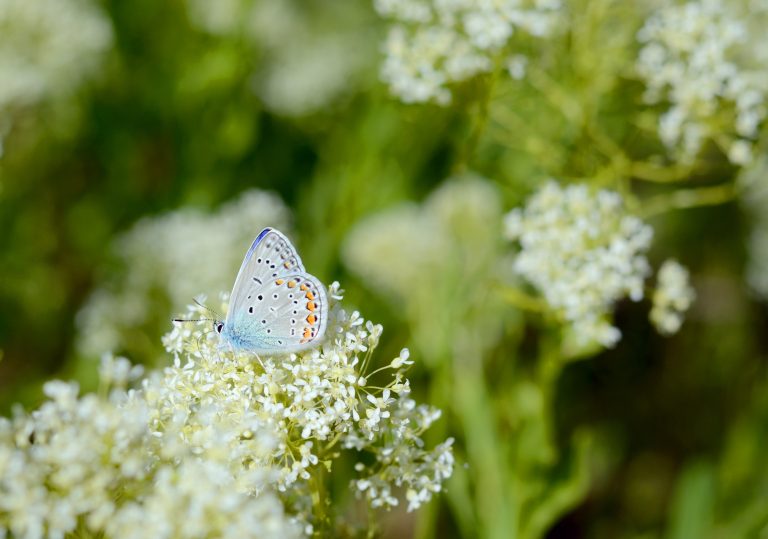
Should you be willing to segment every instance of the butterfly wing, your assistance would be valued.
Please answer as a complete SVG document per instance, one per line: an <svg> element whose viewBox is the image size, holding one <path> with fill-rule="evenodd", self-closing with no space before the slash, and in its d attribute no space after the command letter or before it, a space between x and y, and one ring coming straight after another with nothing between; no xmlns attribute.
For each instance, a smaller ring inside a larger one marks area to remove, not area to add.
<svg viewBox="0 0 768 539"><path fill-rule="evenodd" d="M227 336L235 347L255 352L295 352L311 347L322 339L327 325L328 311L327 297L323 286L315 277L305 273L276 277L250 295L238 310L233 312L227 323Z"/></svg>
<svg viewBox="0 0 768 539"><path fill-rule="evenodd" d="M266 228L259 234L246 254L235 282L230 300L230 307L222 334L236 348L266 352L287 352L300 350L311 346L321 339L326 328L328 307L325 291L321 283L313 276L306 274L300 258L289 240L277 230Z"/></svg>

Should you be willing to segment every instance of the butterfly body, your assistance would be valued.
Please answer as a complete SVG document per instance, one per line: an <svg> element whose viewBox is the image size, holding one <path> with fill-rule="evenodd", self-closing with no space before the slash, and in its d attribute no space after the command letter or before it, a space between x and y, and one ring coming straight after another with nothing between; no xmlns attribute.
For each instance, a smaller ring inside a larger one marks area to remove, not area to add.
<svg viewBox="0 0 768 539"><path fill-rule="evenodd" d="M225 321L214 322L214 329L220 334L223 344L237 350L266 354L297 352L317 345L323 338L327 324L328 312L327 297L323 286L318 279L306 272L295 249L287 238L276 229L266 228L257 237L246 254L235 282L230 299L229 311Z"/></svg>

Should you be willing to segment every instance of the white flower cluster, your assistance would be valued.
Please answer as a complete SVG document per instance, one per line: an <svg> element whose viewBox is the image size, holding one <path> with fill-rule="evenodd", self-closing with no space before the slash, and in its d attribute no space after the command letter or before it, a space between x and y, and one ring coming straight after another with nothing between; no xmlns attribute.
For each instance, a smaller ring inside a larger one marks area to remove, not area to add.
<svg viewBox="0 0 768 539"><path fill-rule="evenodd" d="M442 482L450 475L453 463L450 440L431 451L424 450L420 435L440 414L439 410L415 404L409 397L410 385L404 374L410 362L407 349L388 364L370 372L372 356L383 328L364 320L356 311L349 314L335 303L341 298L337 282L328 291L333 300L327 340L323 347L289 357L261 357L255 366L252 356L221 353L208 323L201 322L194 328L178 325L164 340L169 352L188 354L188 364L176 370L173 379L166 377L165 394L157 397L166 403L155 407L169 410L169 417L160 419L164 424L181 409L211 401L229 421L234 421L231 454L238 454L251 465L275 469L276 475L270 479L281 492L305 488L312 468L316 468L337 440L344 447L373 454L374 464L357 468L376 489L363 489L373 507L398 505L391 493L397 486L418 492L420 502L409 499L409 509L414 509L441 489ZM195 439L204 447L222 439L220 432L200 433ZM189 318L199 318L206 312L197 306L190 306ZM259 440L262 450L256 450L251 441L243 447L243 431L249 440Z"/></svg>
<svg viewBox="0 0 768 539"><path fill-rule="evenodd" d="M7 532L20 539L103 534L111 538L294 537L310 534L318 524L309 508L324 511L324 502L316 502L318 483L340 455L358 459L361 451L373 455L356 466L361 478L351 485L375 507L398 505L395 489L403 487L411 510L428 501L452 472L451 439L428 452L420 435L439 415L439 411L414 404L404 370L410 362L407 350L388 364L374 370L371 357L383 329L341 309L337 282L329 290L333 302L327 340L321 347L298 355L258 357L224 350L206 323L176 327L164 340L175 356L174 365L142 379L137 389L124 389L127 383L140 377L142 372L122 359L104 359L100 393L79 396L76 385L53 381L44 388L50 400L30 415L19 413L11 420L0 420L0 536ZM197 305L189 315L200 314Z"/></svg>
<svg viewBox="0 0 768 539"><path fill-rule="evenodd" d="M732 163L743 165L752 161L753 142L768 111L766 100L768 93L768 37L764 29L768 19L768 5L762 0L739 2L725 2L721 0L697 0L681 4L670 3L662 7L649 18L638 34L638 39L643 45L637 61L637 71L647 84L646 98L650 103L669 102L670 107L660 118L659 135L667 147L678 151L683 159L690 160L700 149L704 141L722 132L728 133L728 139L721 141Z"/></svg>
<svg viewBox="0 0 768 539"><path fill-rule="evenodd" d="M670 335L676 333L683 323L685 314L695 300L696 294L689 281L690 277L687 269L674 260L666 260L657 272L657 284L652 297L653 305L650 314L650 319L659 332L665 335Z"/></svg>
<svg viewBox="0 0 768 539"><path fill-rule="evenodd" d="M376 411L371 413L371 418L382 422L379 431L393 433L392 440L375 450L376 465L367 468L363 463L356 464L356 470L366 476L353 482L358 494L366 498L372 507L393 507L399 505L392 488L406 488L407 511L413 511L431 499L432 495L441 491L443 482L452 475L454 463L452 448L453 439L449 439L435 447L430 453L419 449L422 444L420 434L430 426L432 422L440 417L440 412L426 406L417 406L413 400L405 399L391 411L377 411L387 406L389 395L386 389L382 398L375 399ZM361 440L348 437L345 441L345 446L359 449Z"/></svg>
<svg viewBox="0 0 768 539"><path fill-rule="evenodd" d="M105 275L78 315L78 349L85 357L98 357L106 351L126 349L138 356L144 353L130 343L146 342L152 321L162 320L162 325L172 314L172 305L183 305L199 293L211 294L230 286L226 280L236 273L246 249L260 229L266 226L287 227L289 212L278 196L252 189L235 200L221 206L217 212L210 214L188 208L140 221L117 241L115 251L121 266L119 272ZM194 242L182 240L194 237Z"/></svg>
<svg viewBox="0 0 768 539"><path fill-rule="evenodd" d="M342 97L362 81L361 74L376 54L367 33L361 29L364 16L364 5L352 2L338 5L331 3L322 5L321 9L313 11L312 4L295 0L221 0L214 2L206 0L187 0L190 19L196 27L222 38L231 37L244 38L259 49L254 55L259 64L253 77L253 85L258 95L270 111L284 116L299 117L319 111Z"/></svg>
<svg viewBox="0 0 768 539"><path fill-rule="evenodd" d="M42 101L66 95L95 72L112 42L112 31L110 23L95 3L88 0L0 0L0 97L0 117L7 121L8 117L13 110L34 105Z"/></svg>
<svg viewBox="0 0 768 539"><path fill-rule="evenodd" d="M610 312L615 302L627 296L635 301L642 299L644 280L649 273L650 267L645 255L651 243L652 229L637 217L628 214L618 193L605 190L593 191L585 185L574 185L563 188L554 182L549 182L533 195L524 208L514 210L506 216L506 234L509 239L519 242L520 250L514 263L514 270L532 284L564 320L571 324L576 338L583 343L596 341L605 346L612 346L620 339L620 331L610 323Z"/></svg>
<svg viewBox="0 0 768 539"><path fill-rule="evenodd" d="M550 34L558 22L562 2L558 0L375 0L376 9L382 15L394 21L388 33L384 48L386 56L382 69L382 78L389 86L392 93L406 103L435 102L444 106L452 100L450 85L493 70L497 61L508 57L518 69L509 69L513 73L519 72L520 58L506 50L509 40L515 32L522 31L536 37L543 37Z"/></svg>
<svg viewBox="0 0 768 539"><path fill-rule="evenodd" d="M20 539L104 534L112 538L173 537L300 537L301 526L286 515L277 496L268 490L252 495L244 491L229 468L214 460L202 458L181 438L170 444L167 437L179 435L155 424L157 413L142 391L126 391L118 385L113 386L108 397L89 394L78 397L77 384L51 381L43 388L49 400L30 415L17 414L12 421L0 419L0 536L8 532ZM114 360L108 357L101 372L113 372L112 379L118 379L126 371L135 371L124 359ZM152 382L145 381L145 391L151 392Z"/></svg>

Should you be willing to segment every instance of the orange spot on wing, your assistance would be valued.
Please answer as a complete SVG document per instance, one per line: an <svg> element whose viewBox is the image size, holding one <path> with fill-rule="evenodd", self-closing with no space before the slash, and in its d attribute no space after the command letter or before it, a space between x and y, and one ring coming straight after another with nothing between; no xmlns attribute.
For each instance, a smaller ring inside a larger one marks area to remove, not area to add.
<svg viewBox="0 0 768 539"><path fill-rule="evenodd" d="M311 336L311 332L309 328L305 328L303 334L303 338L305 339L309 339Z"/></svg>
<svg viewBox="0 0 768 539"><path fill-rule="evenodd" d="M307 303L307 309L312 312L313 311L315 311L316 307L315 303L310 301L310 302Z"/></svg>
<svg viewBox="0 0 768 539"><path fill-rule="evenodd" d="M282 279L278 279L275 281L277 285L282 285L284 282L284 280Z"/></svg>
<svg viewBox="0 0 768 539"><path fill-rule="evenodd" d="M292 280L288 282L287 285L288 288L294 288L296 286L296 282Z"/></svg>
<svg viewBox="0 0 768 539"><path fill-rule="evenodd" d="M309 323L311 325L313 325L316 321L317 319L315 315L311 314L309 315L308 315L306 319Z"/></svg>
<svg viewBox="0 0 768 539"><path fill-rule="evenodd" d="M314 300L315 297L311 291L308 291L306 294L306 298L310 300Z"/></svg>
<svg viewBox="0 0 768 539"><path fill-rule="evenodd" d="M306 291L310 289L309 288L306 284L302 284L301 283L300 288L302 291Z"/></svg>
<svg viewBox="0 0 768 539"><path fill-rule="evenodd" d="M286 269L290 268L291 265L290 262L286 262L283 264Z"/></svg>

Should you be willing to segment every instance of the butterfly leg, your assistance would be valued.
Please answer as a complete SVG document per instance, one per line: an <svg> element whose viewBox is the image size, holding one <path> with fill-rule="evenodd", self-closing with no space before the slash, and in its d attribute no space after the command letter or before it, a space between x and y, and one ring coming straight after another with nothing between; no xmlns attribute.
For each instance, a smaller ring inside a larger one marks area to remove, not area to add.
<svg viewBox="0 0 768 539"><path fill-rule="evenodd" d="M266 373L266 369L263 363L258 354L254 354L257 360L261 366L264 373L265 371Z"/></svg>
<svg viewBox="0 0 768 539"><path fill-rule="evenodd" d="M207 339L208 334L213 330L209 330L204 332L199 336L197 340L197 344L198 352L202 355L203 351L202 349L201 342L203 339Z"/></svg>

